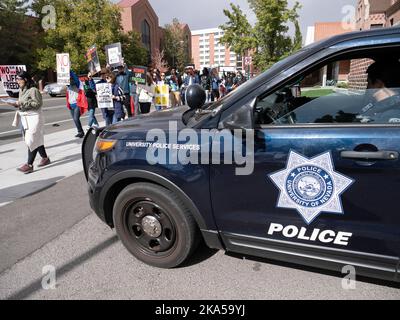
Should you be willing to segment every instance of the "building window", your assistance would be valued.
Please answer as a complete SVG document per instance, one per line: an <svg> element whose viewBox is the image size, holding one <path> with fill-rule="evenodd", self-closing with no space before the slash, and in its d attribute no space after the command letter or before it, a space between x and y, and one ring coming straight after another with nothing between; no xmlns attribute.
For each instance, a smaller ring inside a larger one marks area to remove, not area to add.
<svg viewBox="0 0 400 320"><path fill-rule="evenodd" d="M150 54L151 50L151 38L150 27L149 23L145 20L143 20L141 26L142 38L142 42L144 46L149 52Z"/></svg>

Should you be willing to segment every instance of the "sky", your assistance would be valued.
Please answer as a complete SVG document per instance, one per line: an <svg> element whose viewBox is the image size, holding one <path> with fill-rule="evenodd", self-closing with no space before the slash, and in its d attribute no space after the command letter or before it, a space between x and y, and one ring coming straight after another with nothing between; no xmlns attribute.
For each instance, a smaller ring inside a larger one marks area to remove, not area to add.
<svg viewBox="0 0 400 320"><path fill-rule="evenodd" d="M178 18L180 22L187 23L192 31L199 29L214 28L219 26L227 21L226 17L223 13L223 9L230 9L230 2L239 5L243 12L247 14L249 20L252 24L256 21L254 16L249 8L247 0L176 0L148 0L159 17L159 23L161 27L171 22L173 18ZM342 21L346 14L341 11L346 6L356 6L357 0L298 0L302 6L300 12L300 23L304 39L306 35L307 26L312 26L316 22L325 22ZM289 6L292 7L296 0L289 0Z"/></svg>

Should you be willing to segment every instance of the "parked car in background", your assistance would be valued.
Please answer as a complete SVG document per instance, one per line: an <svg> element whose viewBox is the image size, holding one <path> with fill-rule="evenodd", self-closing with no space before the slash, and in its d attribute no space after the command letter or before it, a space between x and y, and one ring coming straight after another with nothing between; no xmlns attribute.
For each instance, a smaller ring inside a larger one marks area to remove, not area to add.
<svg viewBox="0 0 400 320"><path fill-rule="evenodd" d="M67 88L66 86L55 83L50 83L52 84L47 84L44 88L44 92L48 94L52 97L61 96L66 96L66 92Z"/></svg>

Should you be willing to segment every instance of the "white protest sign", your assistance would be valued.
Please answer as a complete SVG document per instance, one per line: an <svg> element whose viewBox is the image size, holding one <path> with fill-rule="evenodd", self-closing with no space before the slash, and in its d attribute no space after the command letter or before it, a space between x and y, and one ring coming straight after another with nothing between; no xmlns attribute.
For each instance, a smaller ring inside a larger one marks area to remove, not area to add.
<svg viewBox="0 0 400 320"><path fill-rule="evenodd" d="M104 109L112 109L114 108L113 104L112 95L112 85L109 83L99 83L101 84L96 84L97 98L99 108Z"/></svg>
<svg viewBox="0 0 400 320"><path fill-rule="evenodd" d="M17 74L21 72L22 71L26 71L26 66L24 65L0 65L0 73L2 84L3 86L5 91L8 92L17 93L19 90L19 86L16 79L17 78Z"/></svg>
<svg viewBox="0 0 400 320"><path fill-rule="evenodd" d="M68 53L63 53L61 54L56 54L57 68L57 83L63 85L70 85L70 66L71 68L70 62L70 58Z"/></svg>

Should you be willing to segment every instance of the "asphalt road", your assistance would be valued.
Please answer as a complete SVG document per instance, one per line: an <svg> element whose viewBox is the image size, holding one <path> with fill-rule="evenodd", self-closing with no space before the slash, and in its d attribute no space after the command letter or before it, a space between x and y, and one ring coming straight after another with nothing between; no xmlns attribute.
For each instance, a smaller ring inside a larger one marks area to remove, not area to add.
<svg viewBox="0 0 400 320"><path fill-rule="evenodd" d="M388 283L363 279L358 279L355 290L343 290L342 285L342 276L317 270L255 258L231 255L201 247L184 267L172 270L163 270L150 267L138 261L127 252L112 230L107 227L94 215L89 207L85 181L82 173L62 181L48 189L39 193L17 201L0 209L0 299L132 299L136 300L183 299L314 299L400 299L400 289ZM42 272L44 266L55 266L57 286L54 290L43 290L42 285Z"/></svg>
<svg viewBox="0 0 400 320"><path fill-rule="evenodd" d="M75 126L69 111L66 106L66 97L58 97L52 98L44 94L43 99L44 103L43 108L45 120L45 134L48 134L69 129L76 127ZM20 140L21 136L20 130L12 126L15 113L15 109L11 106L0 104L0 145L1 145ZM81 117L82 127L87 126L87 114ZM101 111L97 110L96 114L98 121L102 121Z"/></svg>

